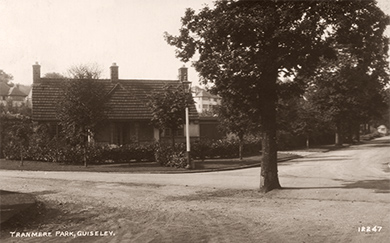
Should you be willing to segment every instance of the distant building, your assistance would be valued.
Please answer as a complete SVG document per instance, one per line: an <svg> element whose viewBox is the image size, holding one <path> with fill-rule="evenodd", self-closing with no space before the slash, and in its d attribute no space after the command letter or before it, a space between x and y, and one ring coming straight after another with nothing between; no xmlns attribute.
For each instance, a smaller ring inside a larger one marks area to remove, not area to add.
<svg viewBox="0 0 390 243"><path fill-rule="evenodd" d="M195 86L193 89L193 96L195 103L196 108L198 112L198 113L202 113L206 112L213 111L215 107L221 103L221 99L219 96L215 95L212 94L205 89Z"/></svg>
<svg viewBox="0 0 390 243"><path fill-rule="evenodd" d="M13 86L10 86L2 82L0 82L0 104L6 105L11 102L13 106L20 106L26 103L26 98L28 95L19 88L21 87L17 84Z"/></svg>

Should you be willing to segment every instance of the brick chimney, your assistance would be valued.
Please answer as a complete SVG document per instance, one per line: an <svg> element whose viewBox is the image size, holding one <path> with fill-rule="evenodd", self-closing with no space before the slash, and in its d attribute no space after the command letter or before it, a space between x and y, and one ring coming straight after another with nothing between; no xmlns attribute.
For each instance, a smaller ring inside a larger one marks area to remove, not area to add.
<svg viewBox="0 0 390 243"><path fill-rule="evenodd" d="M33 67L33 84L35 83L39 83L40 81L41 73L40 75L41 71L41 67L37 61L32 67Z"/></svg>
<svg viewBox="0 0 390 243"><path fill-rule="evenodd" d="M179 68L179 73L178 78L180 82L187 81L188 81L188 68L186 68L183 64L183 67Z"/></svg>
<svg viewBox="0 0 390 243"><path fill-rule="evenodd" d="M118 71L119 67L115 64L117 63L113 63L111 67L110 68L111 73L110 71L111 80L118 80L119 78L119 69Z"/></svg>

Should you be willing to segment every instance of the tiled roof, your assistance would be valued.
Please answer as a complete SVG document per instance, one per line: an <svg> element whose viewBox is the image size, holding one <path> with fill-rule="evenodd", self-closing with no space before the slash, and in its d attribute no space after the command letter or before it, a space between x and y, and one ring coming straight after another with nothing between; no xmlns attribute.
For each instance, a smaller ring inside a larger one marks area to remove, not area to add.
<svg viewBox="0 0 390 243"><path fill-rule="evenodd" d="M26 97L27 95L20 90L19 87L15 86L13 87L9 90L9 92L8 96L12 97L13 96L17 96Z"/></svg>
<svg viewBox="0 0 390 243"><path fill-rule="evenodd" d="M13 86L9 86L6 84L2 82L0 82L0 94L1 96L16 97L26 97L27 95L21 91L19 86L17 85Z"/></svg>
<svg viewBox="0 0 390 243"><path fill-rule="evenodd" d="M108 107L108 119L121 121L132 120L147 120L151 119L151 113L147 105L149 95L155 92L161 92L165 84L178 84L179 80L125 80L121 79L116 81L106 80L98 80L104 83L104 87L109 95L109 99L107 103ZM65 79L51 79L41 78L39 83L33 85L32 99L33 105L33 120L42 121L53 121L57 120L56 117L57 104L61 96L61 84L68 81ZM190 119L198 119L198 114L194 106L190 108Z"/></svg>
<svg viewBox="0 0 390 243"><path fill-rule="evenodd" d="M194 94L195 92L194 96L197 97L201 97L216 98L216 99L220 98L219 96L212 94L208 91L199 87L195 87L194 90Z"/></svg>

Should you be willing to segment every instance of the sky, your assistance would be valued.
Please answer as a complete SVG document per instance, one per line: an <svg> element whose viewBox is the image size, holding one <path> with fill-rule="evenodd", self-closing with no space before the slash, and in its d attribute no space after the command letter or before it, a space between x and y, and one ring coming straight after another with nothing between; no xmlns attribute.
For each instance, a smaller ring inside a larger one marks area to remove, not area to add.
<svg viewBox="0 0 390 243"><path fill-rule="evenodd" d="M167 44L163 37L165 31L176 36L181 25L180 19L188 7L198 10L207 4L212 7L212 0L70 0L0 0L0 69L14 77L13 82L27 85L32 84L32 65L37 61L41 66L41 75L52 72L63 73L73 65L95 63L99 65L103 71L102 78L109 78L109 67L115 62L119 67L119 79L157 79L166 80L177 79L178 69L185 64L175 57L175 48ZM188 62L189 80L198 85L198 75ZM384 12L390 15L390 0L379 0L378 4ZM390 37L390 26L385 34Z"/></svg>

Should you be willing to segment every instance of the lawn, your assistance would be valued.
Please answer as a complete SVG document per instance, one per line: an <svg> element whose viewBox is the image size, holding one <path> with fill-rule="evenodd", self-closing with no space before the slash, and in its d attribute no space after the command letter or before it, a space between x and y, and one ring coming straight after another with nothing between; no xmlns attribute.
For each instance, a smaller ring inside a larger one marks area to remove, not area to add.
<svg viewBox="0 0 390 243"><path fill-rule="evenodd" d="M35 171L79 171L102 172L114 172L137 173L180 173L199 172L221 170L225 170L241 168L260 166L261 156L253 156L251 157L243 158L243 160L236 159L209 159L204 161L198 160L195 161L196 169L192 170L162 166L155 162L126 163L116 164L89 165L87 168L81 165L70 165L51 162L28 161L24 161L24 165L20 167L20 161L0 159L0 170L12 170ZM279 161L284 161L289 159L298 158L299 156L291 154L281 153L277 155Z"/></svg>

